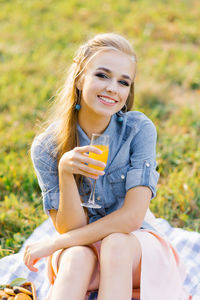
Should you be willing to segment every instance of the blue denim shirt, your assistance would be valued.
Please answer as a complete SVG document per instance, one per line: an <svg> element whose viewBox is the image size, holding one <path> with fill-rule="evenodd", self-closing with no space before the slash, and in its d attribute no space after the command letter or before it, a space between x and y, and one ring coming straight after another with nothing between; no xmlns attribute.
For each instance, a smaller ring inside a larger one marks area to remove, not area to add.
<svg viewBox="0 0 200 300"><path fill-rule="evenodd" d="M155 127L151 120L142 113L137 111L132 111L123 114L120 123L117 115L113 115L109 124L104 133L110 136L110 140L108 160L105 170L105 175L98 178L96 185L96 190L95 195L98 203L103 207L99 209L88 209L89 222L93 222L106 215L116 210L122 206L125 198L126 193L128 190L137 186L146 186L150 188L152 192L152 199L156 194L156 187L159 176L156 170L156 142L157 136ZM57 161L54 149L55 145L52 138L51 126L43 133L34 139L31 149L31 155L42 193L44 209L47 213L51 209L58 209L59 205L59 183ZM78 189L83 201L87 202L91 189L91 179L84 177L82 184ZM80 146L82 146L90 144L90 140L84 131L77 125ZM143 226L145 228L151 227L144 221Z"/></svg>

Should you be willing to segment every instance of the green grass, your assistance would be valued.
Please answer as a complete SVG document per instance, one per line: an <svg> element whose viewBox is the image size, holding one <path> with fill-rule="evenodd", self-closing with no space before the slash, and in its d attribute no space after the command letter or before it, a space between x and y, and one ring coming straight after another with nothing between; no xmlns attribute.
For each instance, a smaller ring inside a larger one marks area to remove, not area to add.
<svg viewBox="0 0 200 300"><path fill-rule="evenodd" d="M200 160L200 38L199 32L200 24L200 4L198 0L161 1L137 0L129 0L119 1L109 0L104 3L100 1L62 0L55 1L51 0L6 1L0 0L0 17L1 27L0 50L0 133L0 257L18 251L24 241L38 225L45 220L46 216L43 211L41 195L30 159L30 145L37 131L36 120L41 120L50 102L50 98L54 95L62 82L63 75L71 62L74 52L81 43L97 33L113 31L124 35L133 42L138 58L138 67L136 83L135 109L141 110L153 120L157 127L158 132L157 159L160 176L157 197L151 202L151 208L157 217L162 217L168 220L172 225L182 227L186 229L200 231L200 184L199 180Z"/></svg>

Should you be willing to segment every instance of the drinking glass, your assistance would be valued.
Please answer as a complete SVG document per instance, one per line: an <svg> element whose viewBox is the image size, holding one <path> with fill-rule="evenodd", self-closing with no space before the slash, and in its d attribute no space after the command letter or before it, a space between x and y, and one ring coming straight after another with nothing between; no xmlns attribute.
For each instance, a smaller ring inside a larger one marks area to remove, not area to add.
<svg viewBox="0 0 200 300"><path fill-rule="evenodd" d="M92 134L90 145L94 146L102 151L102 153L101 154L97 154L92 152L89 152L89 157L102 162L107 163L109 147L109 137L108 135L98 134ZM82 206L92 208L101 208L101 205L97 204L95 201L95 192L96 180L94 180L94 181L89 199L87 203L81 203ZM104 169L104 167L95 166L95 165L90 164L87 166L94 168L94 169L103 171Z"/></svg>

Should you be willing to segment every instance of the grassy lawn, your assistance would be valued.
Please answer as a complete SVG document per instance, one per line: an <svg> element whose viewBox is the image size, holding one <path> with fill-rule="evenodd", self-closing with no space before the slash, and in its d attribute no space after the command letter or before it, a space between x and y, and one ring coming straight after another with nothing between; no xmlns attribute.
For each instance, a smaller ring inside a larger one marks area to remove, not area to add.
<svg viewBox="0 0 200 300"><path fill-rule="evenodd" d="M53 96L62 83L62 78L71 62L74 52L82 42L97 33L113 31L126 36L134 45L138 58L138 67L136 83L135 109L144 112L154 121L158 131L157 160L160 177L157 196L151 203L151 208L157 217L166 218L172 225L191 230L200 231L200 180L199 176L200 166L200 39L199 31L200 25L200 2L196 0L161 1L135 0L110 0L103 2L96 0L90 1L66 0L31 0L25 1L21 0L9 1L0 0L0 18L1 26L0 49L0 146L0 257L17 252L24 241L38 225L46 219L42 206L41 194L30 158L30 146L38 128L39 121L43 119Z"/></svg>

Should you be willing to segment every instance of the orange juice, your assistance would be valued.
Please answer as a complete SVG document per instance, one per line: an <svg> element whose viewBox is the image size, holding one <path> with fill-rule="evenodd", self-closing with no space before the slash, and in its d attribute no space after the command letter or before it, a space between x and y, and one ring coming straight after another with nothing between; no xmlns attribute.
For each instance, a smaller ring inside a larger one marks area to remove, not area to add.
<svg viewBox="0 0 200 300"><path fill-rule="evenodd" d="M91 152L89 152L89 157L96 160L103 162L106 164L107 163L109 147L108 145L92 145L95 147L101 150L102 152L102 154L98 154ZM97 170L103 171L104 169L104 167L94 166L96 165L89 164L88 166L93 168Z"/></svg>

